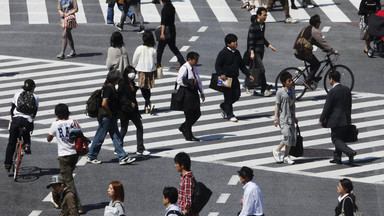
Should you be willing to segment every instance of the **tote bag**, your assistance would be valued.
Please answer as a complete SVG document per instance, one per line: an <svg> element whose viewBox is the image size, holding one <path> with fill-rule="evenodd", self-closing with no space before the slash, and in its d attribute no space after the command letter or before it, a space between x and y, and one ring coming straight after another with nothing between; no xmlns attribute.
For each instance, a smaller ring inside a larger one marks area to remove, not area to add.
<svg viewBox="0 0 384 216"><path fill-rule="evenodd" d="M301 135L300 130L298 124L296 128L297 135L296 142L296 146L291 146L291 148L289 152L289 155L291 155L295 157L301 157L303 154L303 137Z"/></svg>

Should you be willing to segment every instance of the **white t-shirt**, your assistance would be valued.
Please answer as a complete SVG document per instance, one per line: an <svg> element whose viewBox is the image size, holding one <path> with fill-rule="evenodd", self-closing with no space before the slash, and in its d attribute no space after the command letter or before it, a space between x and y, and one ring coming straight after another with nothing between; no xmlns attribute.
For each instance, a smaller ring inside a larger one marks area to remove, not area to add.
<svg viewBox="0 0 384 216"><path fill-rule="evenodd" d="M18 111L17 112L17 108L16 109L14 109L13 113L15 118L16 117L22 117L27 119L31 122L35 119L32 116L22 113ZM23 91L16 93L15 94L13 98L12 103L16 105L16 107L18 107L17 106L17 102L19 97L22 92ZM39 97L37 95L33 94L35 98L36 103L36 107L40 106L39 105Z"/></svg>
<svg viewBox="0 0 384 216"><path fill-rule="evenodd" d="M67 119L69 120L59 120L55 122L52 123L50 130L49 135L56 137L57 142L58 146L58 156L65 156L72 155L77 153L75 149L75 143L73 143L69 142L69 131L74 128L81 129L80 125L78 124L77 120L73 120Z"/></svg>

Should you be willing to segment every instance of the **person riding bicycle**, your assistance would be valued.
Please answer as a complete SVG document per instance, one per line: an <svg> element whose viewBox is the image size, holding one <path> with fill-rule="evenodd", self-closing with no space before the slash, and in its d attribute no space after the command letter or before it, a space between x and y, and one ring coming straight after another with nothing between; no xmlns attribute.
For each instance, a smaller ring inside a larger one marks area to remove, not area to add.
<svg viewBox="0 0 384 216"><path fill-rule="evenodd" d="M31 150L30 147L31 143L30 134L33 130L34 126L33 122L38 110L39 97L34 94L35 86L35 82L31 79L26 79L22 87L23 91L15 94L13 98L10 112L11 116L11 123L9 131L9 140L6 151L6 155L4 163L6 171L9 172L12 166L12 158L14 154L16 147L17 140L19 137L19 128L25 128L23 135L24 144L23 147L26 154L31 154Z"/></svg>
<svg viewBox="0 0 384 216"><path fill-rule="evenodd" d="M325 52L330 53L339 54L338 51L333 49L322 36L321 32L318 30L320 26L321 22L320 20L320 16L316 14L316 15L312 16L309 21L310 25L303 28L299 34L297 38L293 47L295 57L301 60L308 62L310 65L310 71L307 78L301 82L309 89L313 90L311 86L311 81L315 81L318 82L322 77L315 78L315 75L320 66L320 62L313 54L311 45L315 45L320 48Z"/></svg>

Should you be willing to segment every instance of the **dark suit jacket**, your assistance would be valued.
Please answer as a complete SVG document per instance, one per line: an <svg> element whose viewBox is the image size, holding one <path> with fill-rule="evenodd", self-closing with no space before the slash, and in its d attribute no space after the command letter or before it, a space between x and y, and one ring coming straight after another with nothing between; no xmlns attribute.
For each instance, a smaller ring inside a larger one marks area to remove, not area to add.
<svg viewBox="0 0 384 216"><path fill-rule="evenodd" d="M332 128L344 126L351 124L351 115L352 99L351 92L349 88L340 84L339 84L332 88L329 92L327 96L325 104L319 121L323 123L323 127Z"/></svg>

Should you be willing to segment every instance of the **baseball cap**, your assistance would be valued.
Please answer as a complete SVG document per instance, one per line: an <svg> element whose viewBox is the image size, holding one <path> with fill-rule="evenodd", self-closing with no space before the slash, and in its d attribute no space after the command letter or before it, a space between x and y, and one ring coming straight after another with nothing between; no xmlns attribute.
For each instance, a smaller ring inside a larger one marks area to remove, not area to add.
<svg viewBox="0 0 384 216"><path fill-rule="evenodd" d="M27 90L25 91L33 90L31 89L35 88L35 83L32 79L28 79L24 81L24 86L23 84L22 89Z"/></svg>
<svg viewBox="0 0 384 216"><path fill-rule="evenodd" d="M60 184L65 182L64 181L61 175L55 175L50 178L50 182L47 186L47 189L51 187L56 184Z"/></svg>
<svg viewBox="0 0 384 216"><path fill-rule="evenodd" d="M251 178L255 175L253 175L253 170L251 168L244 166L239 170L241 171L237 171L239 175L239 176L243 177L247 177Z"/></svg>

